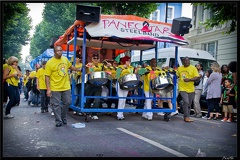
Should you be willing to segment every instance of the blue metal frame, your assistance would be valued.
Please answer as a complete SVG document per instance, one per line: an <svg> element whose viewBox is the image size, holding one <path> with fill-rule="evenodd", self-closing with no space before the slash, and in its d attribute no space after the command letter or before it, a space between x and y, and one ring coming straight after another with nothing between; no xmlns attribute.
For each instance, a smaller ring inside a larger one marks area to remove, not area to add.
<svg viewBox="0 0 240 160"><path fill-rule="evenodd" d="M120 112L118 111L125 112L175 112L176 108L176 75L175 73L173 80L174 86L173 93L173 97L171 98L156 98L156 97L155 93L153 97L143 97L142 95L134 97L117 97L119 99L152 99L155 105L156 100L166 100L170 99L172 102L173 108L171 109L167 109L163 108L155 109L154 108L150 109L106 109L97 108L99 109L94 108L90 109L88 108L84 108L84 103L86 102L86 98L98 98L102 99L106 98L106 97L100 96L85 96L84 93L85 84L81 82L81 95L76 95L74 94L75 86L75 82L72 78L72 98L72 103L69 107L79 112ZM83 67L86 63L86 30L84 25L83 39L82 54L82 61ZM72 65L75 65L76 54L77 36L77 29L75 25L74 30L74 64ZM81 98L81 102L80 107L74 105L75 96L80 96ZM84 66L82 69L82 82L86 81L85 80L85 76L86 70ZM175 52L175 66L177 66L178 49L176 45ZM116 99L116 97L117 96L112 96L111 89L112 86L110 82L110 96L107 97L108 99ZM155 48L156 60L157 58L157 44ZM141 54L140 59L140 63L142 63L142 51L139 53Z"/></svg>

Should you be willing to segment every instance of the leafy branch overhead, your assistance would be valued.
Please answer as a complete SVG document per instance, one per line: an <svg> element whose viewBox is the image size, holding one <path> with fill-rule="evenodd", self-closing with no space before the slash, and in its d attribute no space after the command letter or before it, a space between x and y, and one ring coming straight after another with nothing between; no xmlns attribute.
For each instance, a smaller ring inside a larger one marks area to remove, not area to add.
<svg viewBox="0 0 240 160"><path fill-rule="evenodd" d="M225 3L221 3L217 2L219 3L193 3L194 7L195 6L199 5L204 7L205 10L210 10L212 14L211 13L211 17L204 22L202 23L207 27L215 27L223 24L226 22L230 22L230 26L228 30L225 33L229 34L235 31L237 26L237 3L231 3L233 2Z"/></svg>

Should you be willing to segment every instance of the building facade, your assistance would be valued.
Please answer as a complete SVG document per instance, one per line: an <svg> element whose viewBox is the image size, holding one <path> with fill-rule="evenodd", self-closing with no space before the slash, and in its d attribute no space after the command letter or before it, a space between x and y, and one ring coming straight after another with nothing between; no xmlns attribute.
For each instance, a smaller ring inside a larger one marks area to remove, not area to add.
<svg viewBox="0 0 240 160"><path fill-rule="evenodd" d="M150 15L149 19L172 24L174 18L177 18L182 16L182 12L183 8L184 5L181 3L158 3L159 5L156 11L155 11L151 14ZM169 47L174 46L174 44L168 43L159 42L158 44L158 48L165 48ZM167 7L167 12L166 10ZM167 18L166 16L167 14Z"/></svg>
<svg viewBox="0 0 240 160"><path fill-rule="evenodd" d="M191 22L192 26L189 33L185 37L189 43L189 48L198 49L207 51L212 54L212 55L217 61L220 65L227 64L232 61L236 61L237 59L237 30L234 32L230 34L225 34L223 33L227 31L228 28L229 30L230 23L226 23L217 27L209 28L202 26L201 22L205 22L207 19L211 18L212 12L208 10L204 10L202 6L193 6L192 13L193 17Z"/></svg>

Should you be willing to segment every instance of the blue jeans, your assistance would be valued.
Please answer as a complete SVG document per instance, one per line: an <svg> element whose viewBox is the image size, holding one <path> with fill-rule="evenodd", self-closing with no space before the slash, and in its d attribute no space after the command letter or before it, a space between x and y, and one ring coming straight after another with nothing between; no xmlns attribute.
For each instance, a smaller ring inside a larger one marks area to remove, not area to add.
<svg viewBox="0 0 240 160"><path fill-rule="evenodd" d="M7 88L7 92L9 99L9 101L6 107L5 115L10 114L10 112L11 108L15 106L20 100L20 97L19 90L18 86L14 86L10 84L9 84Z"/></svg>
<svg viewBox="0 0 240 160"><path fill-rule="evenodd" d="M28 93L29 94L28 90L26 86L23 87L24 95L24 97L27 101L29 97Z"/></svg>

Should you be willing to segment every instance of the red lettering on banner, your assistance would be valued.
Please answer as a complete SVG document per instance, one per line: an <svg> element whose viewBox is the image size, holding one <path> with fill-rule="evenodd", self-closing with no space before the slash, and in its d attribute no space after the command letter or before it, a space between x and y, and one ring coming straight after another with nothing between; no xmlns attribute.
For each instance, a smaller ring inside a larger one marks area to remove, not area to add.
<svg viewBox="0 0 240 160"><path fill-rule="evenodd" d="M112 20L111 21L109 20L103 20L105 19L102 20L103 24L103 28L105 29L109 27L114 26L118 31L119 27L127 29L141 30L143 27L141 23L136 23L132 21L124 22ZM164 27L162 28L164 29L160 29L157 25L155 26L152 25L152 26L147 27L153 32L160 32L162 34L168 33L169 29L170 28Z"/></svg>

